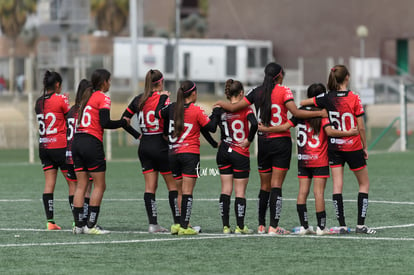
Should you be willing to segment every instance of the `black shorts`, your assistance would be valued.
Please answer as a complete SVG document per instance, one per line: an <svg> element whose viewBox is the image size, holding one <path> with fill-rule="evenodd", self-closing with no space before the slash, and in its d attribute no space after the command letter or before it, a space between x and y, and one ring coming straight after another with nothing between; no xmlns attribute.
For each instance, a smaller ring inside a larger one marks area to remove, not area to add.
<svg viewBox="0 0 414 275"><path fill-rule="evenodd" d="M291 157L292 151L292 142L290 137L268 138L262 138L258 137L258 171L264 173L271 172L273 168L281 170L289 170L290 166Z"/></svg>
<svg viewBox="0 0 414 275"><path fill-rule="evenodd" d="M304 167L298 166L298 178L329 178L330 174L329 170L329 166L317 167Z"/></svg>
<svg viewBox="0 0 414 275"><path fill-rule="evenodd" d="M138 150L138 155L141 165L143 173L146 173L154 171L158 171L162 174L167 174L171 173L168 158L168 142L164 139L162 134L157 135L143 135L140 141L140 144Z"/></svg>
<svg viewBox="0 0 414 275"><path fill-rule="evenodd" d="M74 169L74 165L72 164L68 164L68 170L66 178L70 181L77 181L76 173L75 173Z"/></svg>
<svg viewBox="0 0 414 275"><path fill-rule="evenodd" d="M329 164L331 168L333 167L344 166L346 162L350 168L350 170L355 171L360 170L366 167L367 165L364 155L364 154L363 150L351 151L336 151L328 150L328 152Z"/></svg>
<svg viewBox="0 0 414 275"><path fill-rule="evenodd" d="M222 142L218 150L216 157L216 161L221 175L233 175L235 179L236 177L241 179L249 177L250 165L250 158L239 153L233 150L224 142Z"/></svg>
<svg viewBox="0 0 414 275"><path fill-rule="evenodd" d="M103 144L100 140L93 136L89 134L75 134L72 146L72 151L74 166L75 171L79 171L100 172L106 171L106 162Z"/></svg>
<svg viewBox="0 0 414 275"><path fill-rule="evenodd" d="M179 154L170 153L169 156L170 165L174 179L181 179L183 176L188 177L198 178L200 170L200 155L191 153L177 153Z"/></svg>
<svg viewBox="0 0 414 275"><path fill-rule="evenodd" d="M67 172L68 170L68 166L66 162L66 148L49 149L39 148L39 157L41 161L42 165L44 171L51 169L56 169L60 168L62 172Z"/></svg>

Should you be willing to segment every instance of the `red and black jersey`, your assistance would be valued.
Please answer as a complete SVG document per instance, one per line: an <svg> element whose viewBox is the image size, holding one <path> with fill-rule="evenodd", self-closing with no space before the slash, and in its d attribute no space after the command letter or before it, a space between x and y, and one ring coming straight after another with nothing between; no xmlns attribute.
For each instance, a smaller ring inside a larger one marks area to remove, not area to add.
<svg viewBox="0 0 414 275"><path fill-rule="evenodd" d="M95 91L91 96L88 101L84 109L83 108L82 118L79 122L76 128L76 133L86 133L94 136L102 142L103 140L103 134L104 130L100 123L100 118L99 113L100 109L110 109L111 105L111 100L109 96L100 91Z"/></svg>
<svg viewBox="0 0 414 275"><path fill-rule="evenodd" d="M67 144L66 135L67 130L65 116L69 110L69 103L68 98L64 95L53 93L39 97L36 102L35 109L37 119L39 127L39 148L50 149L65 148Z"/></svg>
<svg viewBox="0 0 414 275"><path fill-rule="evenodd" d="M357 126L357 117L364 115L363 107L359 96L351 91L329 91L328 93L322 94L314 98L314 105L321 108L326 108L328 112L330 122L333 128L342 131L347 131ZM355 136L345 137L329 137L329 149L337 151L351 151L362 150L362 145L360 135Z"/></svg>
<svg viewBox="0 0 414 275"><path fill-rule="evenodd" d="M250 115L254 116L254 113L251 107L248 107L236 112L226 112L222 108L219 117L218 124L220 128L221 132L221 141L227 143L230 148L235 151L245 156L250 156L249 148L243 148L239 144L249 137L249 123L248 116Z"/></svg>
<svg viewBox="0 0 414 275"><path fill-rule="evenodd" d="M164 119L161 118L159 119L155 117L155 111L160 99L160 92L152 92L150 96L146 101L142 110L140 111L138 106L140 99L143 95L143 93L135 97L128 106L125 113L127 117L131 118L136 113L138 117L139 126L142 134L145 135L162 134L164 130ZM165 104L166 106L170 103L168 99Z"/></svg>
<svg viewBox="0 0 414 275"><path fill-rule="evenodd" d="M311 126L308 120L297 119L293 116L290 121L297 129L297 137L298 159L298 166L303 167L321 167L328 166L328 138L324 130L325 127L330 126L329 118L322 118L320 129L318 134L316 135L314 130Z"/></svg>
<svg viewBox="0 0 414 275"><path fill-rule="evenodd" d="M67 163L72 164L73 164L72 153L72 144L76 129L78 114L79 106L75 105L73 105L70 109L66 117L67 129L67 144L66 151Z"/></svg>
<svg viewBox="0 0 414 275"><path fill-rule="evenodd" d="M277 84L272 91L271 98L272 105L271 106L271 117L270 126L276 126L284 124L288 121L287 116L288 109L287 109L285 104L290 101L294 101L293 95L291 91L288 87ZM255 104L256 109L257 113L257 117L260 123L260 103L263 96L264 98L264 93L263 86L259 86L250 91L244 98L245 101L250 104ZM288 130L284 132L280 132L266 133L258 132L258 134L263 136L267 138L286 137L290 137L290 131Z"/></svg>
<svg viewBox="0 0 414 275"><path fill-rule="evenodd" d="M169 140L170 148L174 153L189 153L200 154L200 132L201 128L205 126L210 122L210 118L206 115L204 111L201 107L197 106L192 103L184 105L184 129L182 133L178 138L173 135L174 131L174 109L176 104L175 102L161 109L160 113L160 117L167 119L169 123L168 132L168 136Z"/></svg>

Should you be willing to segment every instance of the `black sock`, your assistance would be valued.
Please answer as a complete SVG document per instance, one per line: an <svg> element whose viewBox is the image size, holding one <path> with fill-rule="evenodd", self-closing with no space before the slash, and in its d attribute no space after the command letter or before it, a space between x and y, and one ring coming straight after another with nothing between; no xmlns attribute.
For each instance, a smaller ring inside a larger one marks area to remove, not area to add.
<svg viewBox="0 0 414 275"><path fill-rule="evenodd" d="M316 214L318 226L322 231L325 228L326 224L326 212L324 211L320 211L322 212L317 212Z"/></svg>
<svg viewBox="0 0 414 275"><path fill-rule="evenodd" d="M89 208L90 198L86 197L84 199L84 203L83 210L84 220L86 221L88 217Z"/></svg>
<svg viewBox="0 0 414 275"><path fill-rule="evenodd" d="M364 225L368 206L368 194L366 193L358 193L358 216L357 225Z"/></svg>
<svg viewBox="0 0 414 275"><path fill-rule="evenodd" d="M193 196L191 195L184 195L183 193L182 198L181 209L180 226L185 229L187 229L191 215L193 199Z"/></svg>
<svg viewBox="0 0 414 275"><path fill-rule="evenodd" d="M53 193L44 193L43 196L43 202L46 215L48 221L54 223L54 198Z"/></svg>
<svg viewBox="0 0 414 275"><path fill-rule="evenodd" d="M89 210L87 224L88 228L90 228L94 227L97 223L98 218L100 209L100 206L89 206Z"/></svg>
<svg viewBox="0 0 414 275"><path fill-rule="evenodd" d="M265 226L266 224L266 212L269 204L269 200L270 192L264 191L265 190L260 190L258 197L259 198L258 205L258 219L259 225L261 225Z"/></svg>
<svg viewBox="0 0 414 275"><path fill-rule="evenodd" d="M237 226L241 229L245 228L244 227L244 221L246 209L246 200L245 198L237 197L235 199L234 209L236 214Z"/></svg>
<svg viewBox="0 0 414 275"><path fill-rule="evenodd" d="M145 194L144 192L144 201L147 214L148 218L149 224L157 224L157 207L155 198L155 194L146 192Z"/></svg>
<svg viewBox="0 0 414 275"><path fill-rule="evenodd" d="M278 221L279 223L282 207L282 192L281 188L272 188L271 190L269 202L270 218L270 226L274 227L275 229L278 225Z"/></svg>
<svg viewBox="0 0 414 275"><path fill-rule="evenodd" d="M346 226L344 213L343 200L342 194L333 194L333 203L336 215L338 221L340 226Z"/></svg>
<svg viewBox="0 0 414 275"><path fill-rule="evenodd" d="M178 191L170 191L169 194L169 199L170 209L171 209L174 222L174 224L179 224L180 222L180 213L178 205Z"/></svg>
<svg viewBox="0 0 414 275"><path fill-rule="evenodd" d="M223 227L225 226L229 227L230 226L229 221L230 203L231 199L229 195L223 194L221 194L219 200L219 205L220 215L222 219Z"/></svg>
<svg viewBox="0 0 414 275"><path fill-rule="evenodd" d="M73 208L74 206L73 205L74 195L70 195L68 198L68 199L70 206L70 207L73 212Z"/></svg>
<svg viewBox="0 0 414 275"><path fill-rule="evenodd" d="M75 226L79 227L83 227L85 224L84 211L83 213L84 209L81 207L74 207L73 209L73 213L75 224Z"/></svg>
<svg viewBox="0 0 414 275"><path fill-rule="evenodd" d="M307 208L306 204L297 204L297 211L299 218L301 226L303 226L306 230L309 226L308 223L308 219Z"/></svg>

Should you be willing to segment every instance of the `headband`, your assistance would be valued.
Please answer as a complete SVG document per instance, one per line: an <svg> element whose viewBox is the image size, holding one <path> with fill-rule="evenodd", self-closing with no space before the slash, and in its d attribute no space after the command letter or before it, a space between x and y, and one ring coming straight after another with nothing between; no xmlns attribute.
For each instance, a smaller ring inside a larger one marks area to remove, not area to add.
<svg viewBox="0 0 414 275"><path fill-rule="evenodd" d="M183 91L184 94L188 93L194 90L196 87L195 83L193 83L193 86L189 89L185 91Z"/></svg>
<svg viewBox="0 0 414 275"><path fill-rule="evenodd" d="M161 78L159 80L152 82L152 84L156 84L162 81L163 79L164 81L164 77L162 75Z"/></svg>
<svg viewBox="0 0 414 275"><path fill-rule="evenodd" d="M277 75L273 77L273 80L277 79L282 73L282 70L280 70L280 71Z"/></svg>

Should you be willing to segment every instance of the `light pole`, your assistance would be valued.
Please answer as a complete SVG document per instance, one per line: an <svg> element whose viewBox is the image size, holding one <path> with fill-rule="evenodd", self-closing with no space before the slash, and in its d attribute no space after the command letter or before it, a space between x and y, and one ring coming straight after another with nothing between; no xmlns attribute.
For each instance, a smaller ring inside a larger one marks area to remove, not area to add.
<svg viewBox="0 0 414 275"><path fill-rule="evenodd" d="M367 85L366 86L365 75L365 61L364 63L365 57L365 39L368 35L368 28L364 25L359 25L356 30L356 33L360 40L360 48L361 68L361 84L364 89Z"/></svg>

